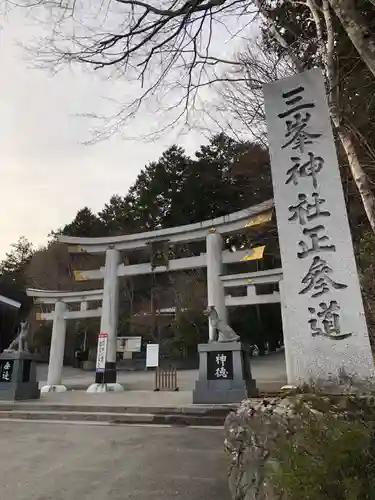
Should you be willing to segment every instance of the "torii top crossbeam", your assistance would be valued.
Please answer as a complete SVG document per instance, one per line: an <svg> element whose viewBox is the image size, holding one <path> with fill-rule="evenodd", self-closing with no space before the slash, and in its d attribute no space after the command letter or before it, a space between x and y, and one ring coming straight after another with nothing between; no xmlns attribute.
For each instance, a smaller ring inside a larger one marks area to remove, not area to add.
<svg viewBox="0 0 375 500"><path fill-rule="evenodd" d="M222 234L228 234L242 231L247 228L270 220L271 211L274 205L273 200L268 200L258 205L224 216L196 223L169 228L160 229L141 233L107 237L75 237L60 235L58 238L60 242L69 244L77 247L69 250L73 252L104 253L109 247L118 250L132 250L145 247L152 242L167 240L171 243L198 241L205 238L209 230L213 228L218 232Z"/></svg>
<svg viewBox="0 0 375 500"><path fill-rule="evenodd" d="M45 290L41 289L37 289L27 288L27 295L34 298L37 302L46 304L49 303L53 304L59 301L67 303L86 302L93 301L102 300L103 294L103 290L101 289L93 290L77 291Z"/></svg>

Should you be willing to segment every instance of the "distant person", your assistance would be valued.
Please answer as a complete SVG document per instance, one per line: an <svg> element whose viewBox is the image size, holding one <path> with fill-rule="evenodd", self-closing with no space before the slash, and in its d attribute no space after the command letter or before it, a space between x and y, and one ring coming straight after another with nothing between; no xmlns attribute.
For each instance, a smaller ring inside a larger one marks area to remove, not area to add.
<svg viewBox="0 0 375 500"><path fill-rule="evenodd" d="M81 349L77 349L75 352L75 368L81 368L82 359L82 355L83 353Z"/></svg>

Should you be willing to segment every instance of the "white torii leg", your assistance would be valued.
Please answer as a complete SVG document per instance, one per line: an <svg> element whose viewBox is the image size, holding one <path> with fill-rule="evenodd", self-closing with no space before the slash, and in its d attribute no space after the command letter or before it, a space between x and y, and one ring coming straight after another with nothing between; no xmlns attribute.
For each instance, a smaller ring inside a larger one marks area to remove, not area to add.
<svg viewBox="0 0 375 500"><path fill-rule="evenodd" d="M117 333L118 315L118 279L117 272L120 261L120 251L113 249L109 249L106 253L106 258L104 276L102 311L100 331L108 334L107 358L107 362L112 363L116 362Z"/></svg>
<svg viewBox="0 0 375 500"><path fill-rule="evenodd" d="M64 318L64 314L66 310L66 304L58 300L55 305L51 341L50 353L48 370L47 385L42 387L41 392L63 392L67 390L65 386L61 384L62 380L63 363L65 347L66 325L66 321Z"/></svg>
<svg viewBox="0 0 375 500"><path fill-rule="evenodd" d="M104 275L102 310L100 332L108 334L107 354L106 359L107 363L111 366L112 370L115 369L116 361L117 337L118 311L118 278L117 273L120 260L120 252L115 249L108 249L106 252L106 257ZM123 391L123 387L117 383L115 377L113 381L100 383L97 381L88 388L87 392L104 392Z"/></svg>
<svg viewBox="0 0 375 500"><path fill-rule="evenodd" d="M227 313L227 309L225 305L225 291L220 277L223 272L222 252L223 248L223 239L220 233L211 233L206 237L207 261L207 290L208 306L215 306L217 312L220 319L226 323L228 322ZM209 342L215 341L215 331L209 322Z"/></svg>

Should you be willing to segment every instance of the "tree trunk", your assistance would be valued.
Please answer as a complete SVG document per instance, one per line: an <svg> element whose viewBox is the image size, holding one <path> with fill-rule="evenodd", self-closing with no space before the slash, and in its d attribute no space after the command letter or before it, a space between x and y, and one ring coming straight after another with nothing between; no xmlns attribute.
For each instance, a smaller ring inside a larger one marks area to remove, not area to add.
<svg viewBox="0 0 375 500"><path fill-rule="evenodd" d="M349 131L338 127L338 134L348 159L349 166L352 176L360 194L365 211L373 232L375 233L375 198L372 192L369 182L368 177L364 171L357 156L352 135Z"/></svg>
<svg viewBox="0 0 375 500"><path fill-rule="evenodd" d="M375 77L375 37L371 32L368 27L365 20L356 6L354 0L329 0L331 6L340 21L348 36L357 50L362 60L373 74Z"/></svg>
<svg viewBox="0 0 375 500"><path fill-rule="evenodd" d="M334 126L338 133L341 142L347 156L351 174L361 197L364 208L372 230L375 234L375 198L372 192L368 178L361 165L357 155L352 134L341 125L341 118L334 93L336 90L336 85L337 77L332 58L332 53L334 46L331 21L327 12L323 12L326 23L329 43L327 47L326 76L328 79L329 87L328 91L331 117ZM372 71L375 77L375 37L371 36L366 29L366 25L362 18L355 10L353 0L328 0L332 8L340 19L343 26L366 64L362 51L366 53L368 59L372 61L373 67ZM303 65L294 54L292 48L287 42L283 36L277 29L269 13L263 6L261 0L254 0L261 13L268 23L273 28L271 32L275 39L282 47L286 49L297 71L303 71ZM359 49L349 33L350 28L358 37ZM372 45L369 49L369 45L370 40L367 40L367 34L372 40ZM314 6L310 1L310 6Z"/></svg>

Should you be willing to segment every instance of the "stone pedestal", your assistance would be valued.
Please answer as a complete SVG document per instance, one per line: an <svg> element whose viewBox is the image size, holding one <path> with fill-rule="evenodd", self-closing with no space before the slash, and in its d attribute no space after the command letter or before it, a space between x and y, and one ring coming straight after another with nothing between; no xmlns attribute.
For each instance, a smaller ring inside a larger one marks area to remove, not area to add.
<svg viewBox="0 0 375 500"><path fill-rule="evenodd" d="M87 390L88 393L94 393L113 392L123 392L124 388L118 383L94 383L89 386Z"/></svg>
<svg viewBox="0 0 375 500"><path fill-rule="evenodd" d="M39 399L40 393L36 376L36 365L32 354L24 352L3 352L0 356L0 400L13 401L18 400Z"/></svg>
<svg viewBox="0 0 375 500"><path fill-rule="evenodd" d="M247 346L238 342L213 342L206 344L201 344L198 346L199 358L199 377L196 383L193 393L193 404L223 404L240 402L248 397L254 397L258 395L255 380L251 377L250 358L250 350Z"/></svg>

